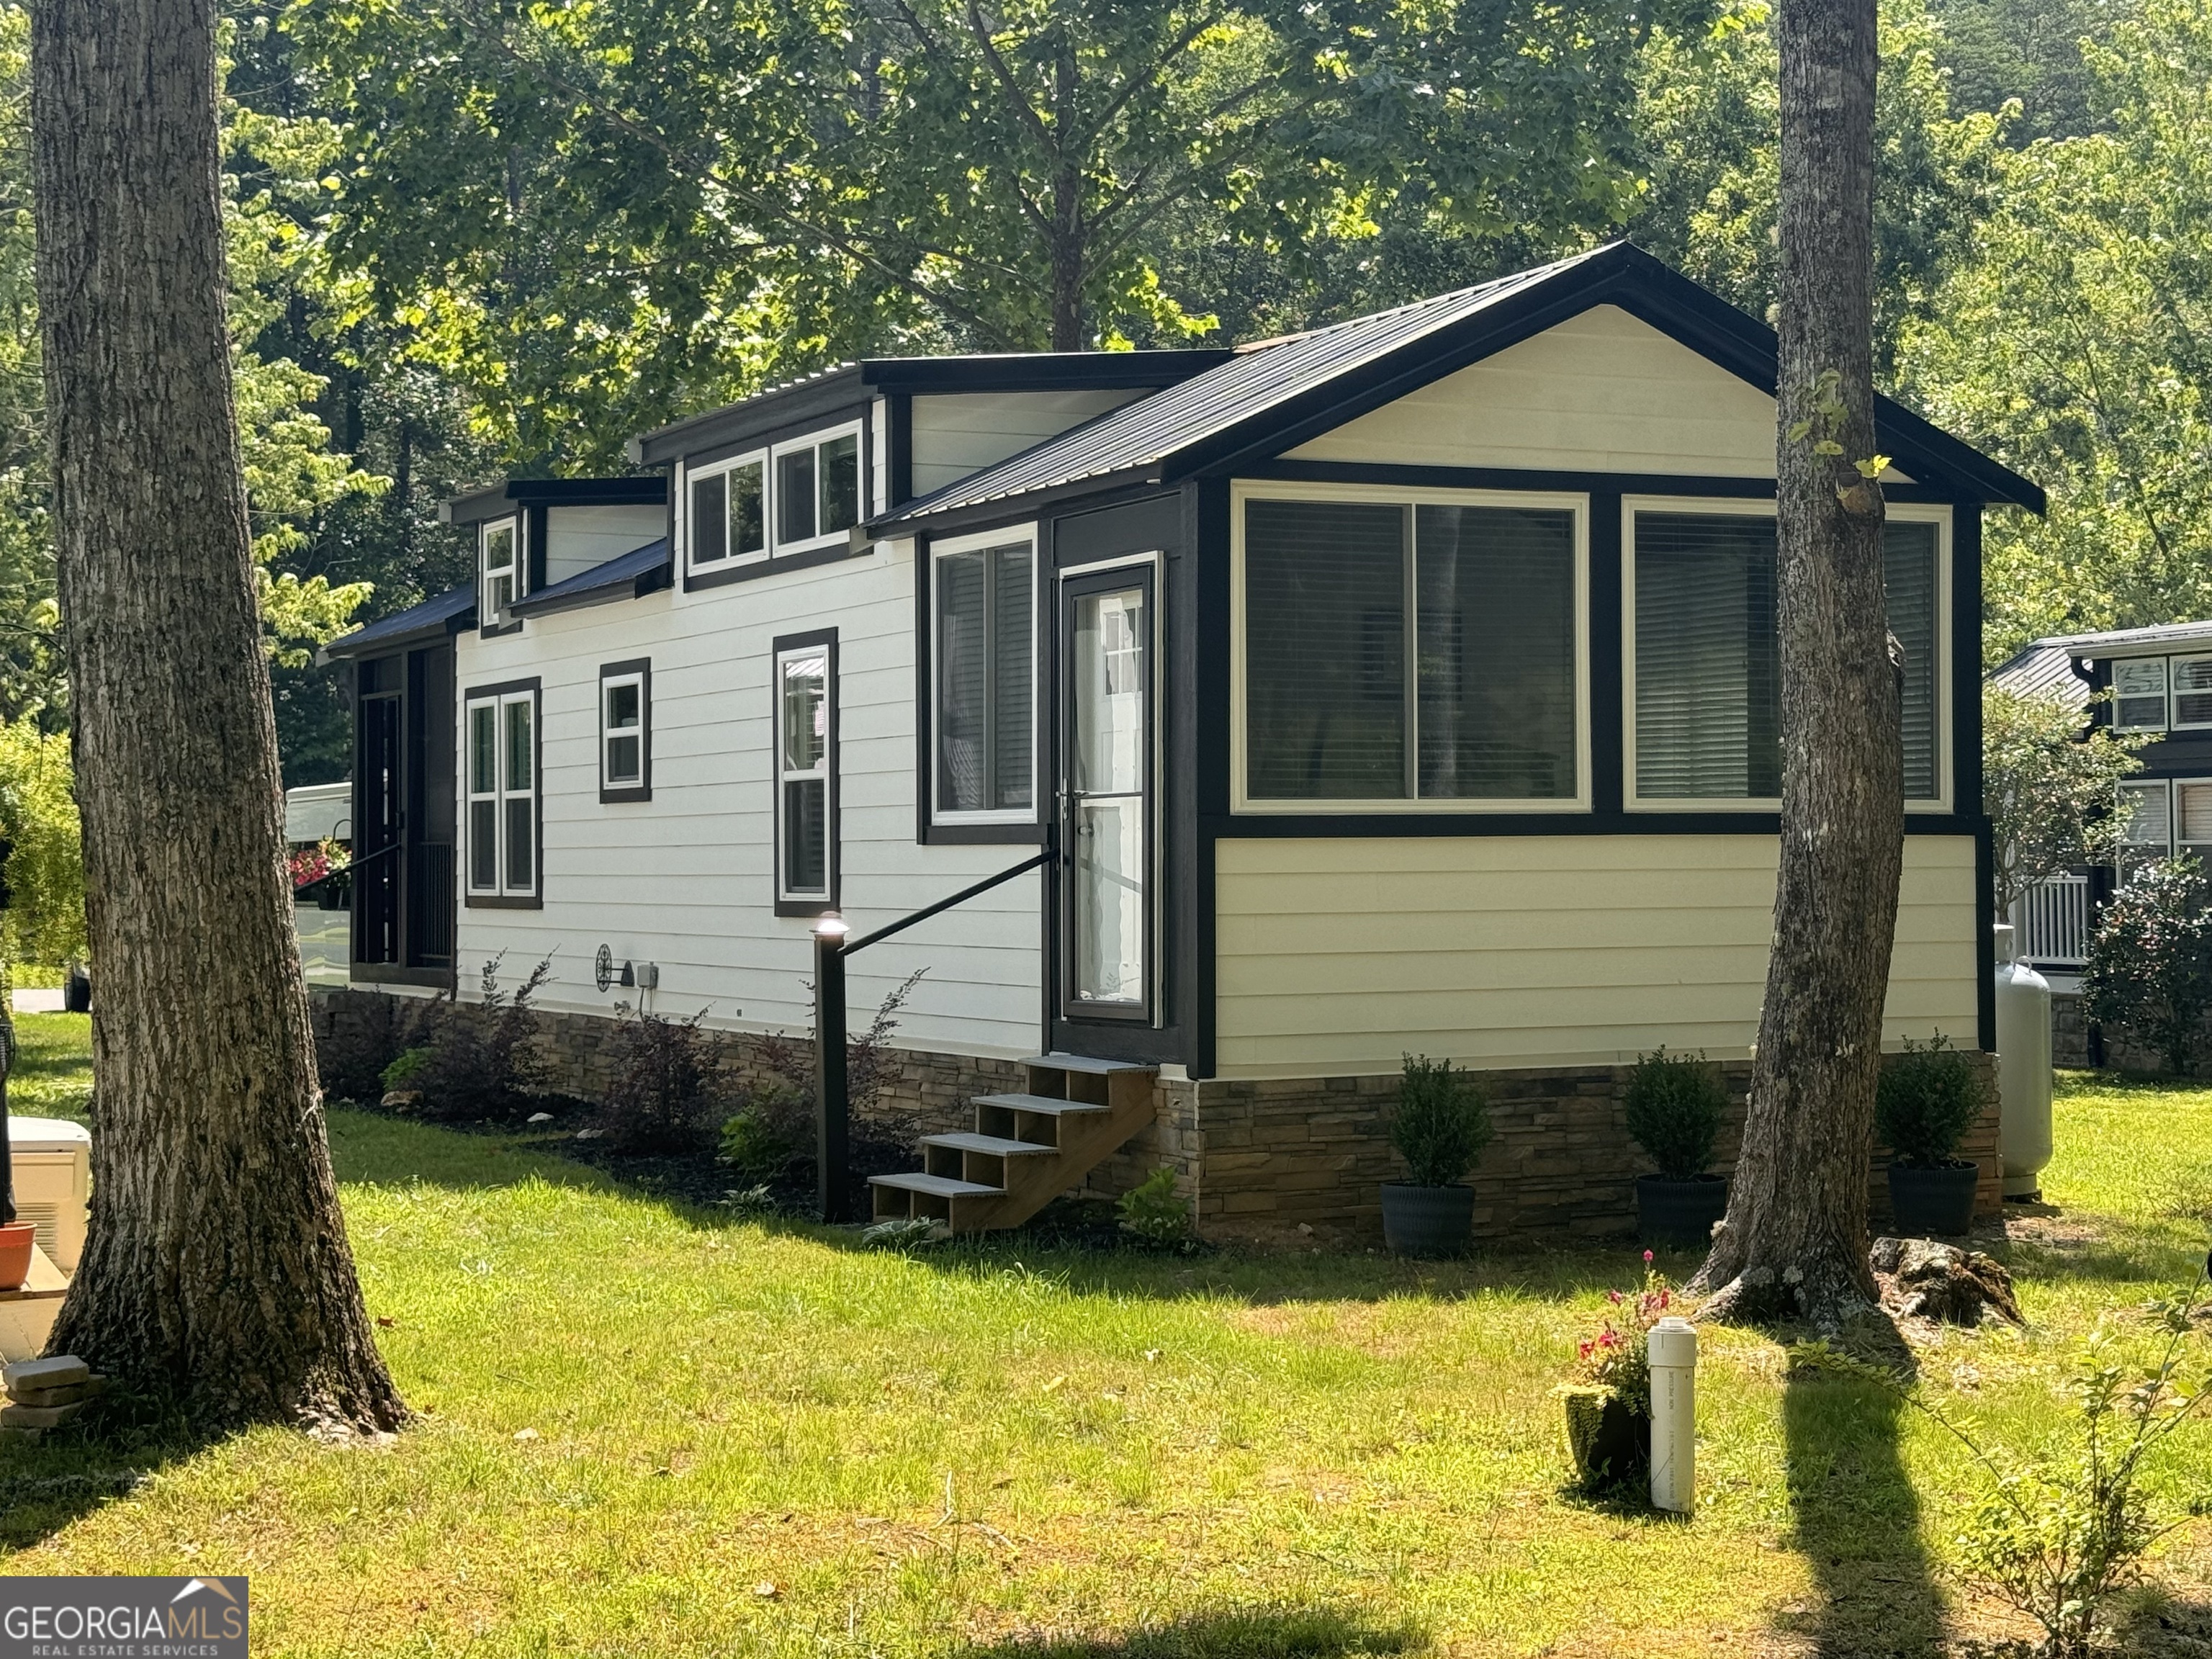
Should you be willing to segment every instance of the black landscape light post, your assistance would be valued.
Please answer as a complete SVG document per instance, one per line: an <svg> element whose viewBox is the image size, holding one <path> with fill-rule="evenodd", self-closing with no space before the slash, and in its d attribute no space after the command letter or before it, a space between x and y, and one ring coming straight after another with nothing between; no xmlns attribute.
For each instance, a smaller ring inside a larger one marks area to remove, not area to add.
<svg viewBox="0 0 2212 1659"><path fill-rule="evenodd" d="M850 928L841 917L832 914L819 917L814 926L816 1032L814 1064L817 1127L817 1194L822 1221L831 1224L847 1221L849 1127L844 945Z"/></svg>

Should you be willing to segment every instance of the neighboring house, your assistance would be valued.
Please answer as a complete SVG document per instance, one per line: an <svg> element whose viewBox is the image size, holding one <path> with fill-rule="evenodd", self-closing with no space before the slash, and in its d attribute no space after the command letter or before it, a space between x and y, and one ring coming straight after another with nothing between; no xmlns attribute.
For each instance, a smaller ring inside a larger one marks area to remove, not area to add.
<svg viewBox="0 0 2212 1659"><path fill-rule="evenodd" d="M851 959L851 1004L861 1012L921 969L900 1028L908 1126L959 1129L969 1090L1123 1102L1115 1066L1143 1068L1150 1155L1180 1165L1209 1225L1366 1222L1393 1164L1380 1125L1403 1055L1422 1052L1491 1073L1502 1143L1485 1168L1484 1230L1618 1225L1635 1168L1613 1104L1619 1067L1658 1045L1740 1060L1754 1039L1771 932L1778 800L1771 331L1644 255L1621 245L1460 292L1239 350L864 361L641 436L630 451L647 478L507 485L454 504L479 529L479 583L339 641L362 688L356 868L391 845L395 890L361 884L356 978L441 986L503 951L510 979L549 956L548 1010L599 1017L635 995L594 970L601 945L662 1010L742 1034L807 1027L812 926L834 911L862 933L1054 846L1069 854ZM2043 503L2034 485L1885 399L1891 626L1905 647L1907 839L1887 1032L1992 1046L1985 826L1978 810L1981 508ZM989 1136L940 1135L930 1179L885 1189L891 1206L972 1205L1032 1139L1001 1112ZM560 516L663 485L611 556L573 574L555 557Z"/></svg>
<svg viewBox="0 0 2212 1659"><path fill-rule="evenodd" d="M2094 910L2131 866L2184 852L2212 859L2212 621L2049 637L2033 641L1990 675L1990 684L2022 695L2055 696L2082 710L2086 726L2159 734L2139 752L2142 771L2119 787L2131 810L2119 869L2084 867L2051 879L2025 898L2014 912L2023 954L2063 992L2076 990Z"/></svg>

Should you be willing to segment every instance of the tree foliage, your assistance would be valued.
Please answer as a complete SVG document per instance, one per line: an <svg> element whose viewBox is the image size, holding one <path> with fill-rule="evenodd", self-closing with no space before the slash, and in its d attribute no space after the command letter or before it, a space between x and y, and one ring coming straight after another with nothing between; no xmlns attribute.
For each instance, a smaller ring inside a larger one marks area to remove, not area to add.
<svg viewBox="0 0 2212 1659"><path fill-rule="evenodd" d="M2205 1042L2207 1013L2212 1013L2212 883L2193 856L2160 860L2134 875L2101 909L2082 977L2082 1012L2089 1020L2121 1028L2157 1052L2176 1075L2190 1074Z"/></svg>
<svg viewBox="0 0 2212 1659"><path fill-rule="evenodd" d="M1995 913L2006 917L2020 896L2041 881L2081 865L2111 864L2124 836L2129 815L2116 785L2142 767L2138 753L2155 734L2115 732L2105 726L2088 730L2084 710L2063 699L2015 693L1991 684L1983 691L1984 807L1992 824Z"/></svg>
<svg viewBox="0 0 2212 1659"><path fill-rule="evenodd" d="M0 926L7 961L58 966L84 957L87 949L84 876L79 823L67 738L41 731L33 717L24 716L0 724L0 833L9 843L4 872L9 897Z"/></svg>

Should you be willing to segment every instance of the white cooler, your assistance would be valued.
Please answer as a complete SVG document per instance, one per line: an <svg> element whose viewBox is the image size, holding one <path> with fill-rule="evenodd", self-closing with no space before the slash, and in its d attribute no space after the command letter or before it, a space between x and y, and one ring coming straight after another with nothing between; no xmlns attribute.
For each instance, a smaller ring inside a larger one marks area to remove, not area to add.
<svg viewBox="0 0 2212 1659"><path fill-rule="evenodd" d="M90 1181L90 1131L70 1121L9 1115L8 1129L17 1219L34 1225L36 1243L64 1273L74 1273L82 1256L86 1234Z"/></svg>

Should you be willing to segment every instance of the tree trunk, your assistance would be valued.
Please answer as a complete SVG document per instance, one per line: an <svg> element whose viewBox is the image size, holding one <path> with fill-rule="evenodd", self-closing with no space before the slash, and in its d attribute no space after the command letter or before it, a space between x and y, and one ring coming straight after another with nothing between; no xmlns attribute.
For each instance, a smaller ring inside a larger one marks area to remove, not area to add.
<svg viewBox="0 0 2212 1659"><path fill-rule="evenodd" d="M213 0L45 0L33 10L33 85L39 288L55 491L59 593L71 680L91 945L100 981L94 1035L96 1106L90 1239L52 1343L182 1403L207 1427L262 1419L390 1429L406 1414L374 1345L340 1215L315 1075L307 1000L291 922L273 720L256 605L226 330Z"/></svg>
<svg viewBox="0 0 2212 1659"><path fill-rule="evenodd" d="M1067 353L1084 349L1084 289L1086 232L1084 219L1083 175L1075 161L1078 71L1072 45L1063 33L1055 45L1053 134L1056 147L1050 256L1051 349Z"/></svg>
<svg viewBox="0 0 2212 1659"><path fill-rule="evenodd" d="M1772 945L1743 1144L1724 1220L1693 1289L1712 1292L1703 1313L1711 1319L1801 1316L1832 1328L1876 1299L1865 1253L1872 1116L1902 855L1900 688L1886 626L1881 494L1854 464L1875 455L1871 374L1873 106L1877 59L1875 0L1783 0L1779 15L1781 134L1780 303L1778 415L1778 596L1783 766L1780 856Z"/></svg>

